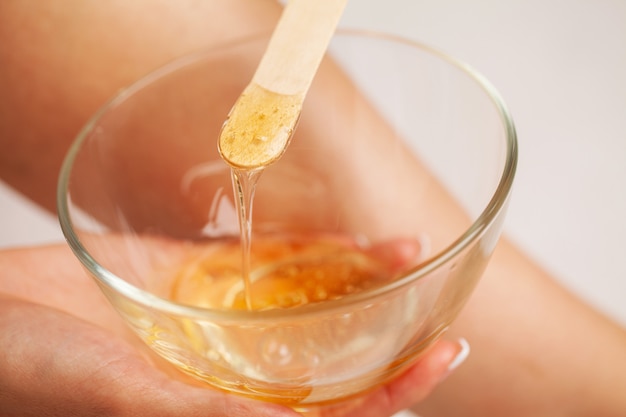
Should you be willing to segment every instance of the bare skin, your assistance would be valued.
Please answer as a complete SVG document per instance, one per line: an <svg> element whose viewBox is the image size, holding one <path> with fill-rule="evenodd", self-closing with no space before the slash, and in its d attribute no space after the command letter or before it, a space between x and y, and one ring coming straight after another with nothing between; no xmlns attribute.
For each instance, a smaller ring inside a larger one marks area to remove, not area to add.
<svg viewBox="0 0 626 417"><path fill-rule="evenodd" d="M52 212L58 169L70 143L90 115L121 87L175 57L224 40L271 29L280 11L273 1L224 0L167 2L91 2L75 1L38 3L36 12L28 2L0 1L0 125L0 178ZM418 401L417 410L425 416L621 416L626 408L626 332L558 286L549 275L505 240L500 244L480 285L449 333L449 338L466 337L472 346L470 358L423 401L459 349L455 343L442 342L406 376L375 393L352 415L386 415ZM89 305L103 303L94 285L87 280L66 247L13 250L0 255L2 304L0 341L3 365L0 369L0 409L16 411L11 415L43 415L40 410L60 407L58 415L71 415L60 403L71 405L74 415L92 415L106 407L114 415L281 415L291 415L288 410L237 399L165 377L167 370L140 350L107 309L90 309ZM89 377L99 378L104 389L94 393L94 387L79 383ZM457 211L442 195L440 206L456 219ZM58 291L47 290L37 286L43 279L52 280ZM324 108L322 95L311 97L311 106ZM373 129L384 133L384 124L372 117ZM300 125L314 137L316 123ZM75 344L67 343L67 337L80 334L82 338ZM93 370L94 361L113 364ZM9 368L20 372L1 373ZM45 369L50 377L40 377ZM330 74L329 85L335 82Z"/></svg>
<svg viewBox="0 0 626 417"><path fill-rule="evenodd" d="M147 350L110 306L93 280L87 276L66 245L0 252L0 330L0 343L3 347L0 363L0 403L2 410L12 416L103 416L127 416L140 415L163 416L289 416L297 414L283 407L240 398L215 391L185 376ZM394 382L371 393L356 404L346 403L325 411L321 416L372 416L389 415L412 404L416 398L424 398L447 373L447 367L460 349L454 342L440 342L419 363Z"/></svg>
<svg viewBox="0 0 626 417"><path fill-rule="evenodd" d="M248 2L228 0L185 4L172 2L87 4L81 2L38 5L36 12L25 2L4 2L0 7L1 61L12 63L0 69L0 83L6 100L2 99L0 174L5 181L49 210L54 211L56 179L61 161L75 135L90 115L119 89L156 67L180 55L230 39L271 29L280 11L278 5L269 1ZM66 246L25 249L0 252L1 335L2 355L0 408L14 416L67 415L145 415L274 416L295 414L284 407L260 403L213 391L185 377L147 351L126 328L82 269ZM341 404L325 411L325 415L379 416L391 414L426 396L448 372L448 367L461 348L456 342L443 341L433 347L421 361L394 382L378 389L356 403ZM163 18L170 23L163 27Z"/></svg>
<svg viewBox="0 0 626 417"><path fill-rule="evenodd" d="M504 416L621 416L626 408L624 372L626 335L624 330L559 286L541 267L534 263L508 242L503 241L499 245L482 279L469 302L451 329L451 335L464 334L472 346L472 353L466 362L424 402L415 408L423 415ZM464 389L470 383L471 389Z"/></svg>

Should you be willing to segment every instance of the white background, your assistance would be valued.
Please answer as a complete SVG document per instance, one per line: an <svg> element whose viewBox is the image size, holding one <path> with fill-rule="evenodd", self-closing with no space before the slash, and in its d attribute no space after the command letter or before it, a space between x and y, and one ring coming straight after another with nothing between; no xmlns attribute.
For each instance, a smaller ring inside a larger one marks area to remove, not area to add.
<svg viewBox="0 0 626 417"><path fill-rule="evenodd" d="M517 125L520 147L520 163L512 202L507 220L506 232L566 285L603 311L626 325L626 189L624 185L626 178L626 0L350 0L342 25L384 30L425 42L469 63L489 78L506 100ZM62 240L55 218L43 213L0 184L0 248Z"/></svg>

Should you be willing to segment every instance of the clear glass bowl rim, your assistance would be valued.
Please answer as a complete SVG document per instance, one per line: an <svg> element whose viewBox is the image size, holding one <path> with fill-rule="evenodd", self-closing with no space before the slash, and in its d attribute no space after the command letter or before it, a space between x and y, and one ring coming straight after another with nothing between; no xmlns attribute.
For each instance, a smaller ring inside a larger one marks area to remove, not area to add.
<svg viewBox="0 0 626 417"><path fill-rule="evenodd" d="M209 321L249 323L263 321L288 321L298 317L349 310L350 305L370 301L384 294L409 285L449 261L483 235L505 207L511 192L517 166L518 152L517 136L513 120L505 103L499 93L487 79L467 64L423 43L396 35L361 29L339 29L336 34L343 37L375 38L414 47L449 63L469 76L485 91L499 113L506 135L506 160L497 187L489 202L470 227L448 246L404 276L385 286L347 296L340 299L288 309L275 309L259 311L206 309L173 302L136 287L109 271L90 255L76 234L70 218L67 194L73 162L82 145L101 117L134 93L157 79L191 63L214 51L258 39L269 34L260 34L238 39L176 59L151 72L120 91L94 114L80 131L70 148L61 167L57 190L57 207L60 226L67 242L74 254L82 264L99 282L124 297L148 308L181 317L191 317Z"/></svg>

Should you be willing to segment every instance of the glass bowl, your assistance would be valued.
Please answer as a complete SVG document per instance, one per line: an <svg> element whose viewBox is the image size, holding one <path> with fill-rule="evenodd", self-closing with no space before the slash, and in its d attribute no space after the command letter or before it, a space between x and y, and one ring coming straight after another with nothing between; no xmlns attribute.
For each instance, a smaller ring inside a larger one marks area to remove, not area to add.
<svg viewBox="0 0 626 417"><path fill-rule="evenodd" d="M285 240L289 249L269 256L297 279L300 268L291 261L301 253L292 249L322 242L327 251L314 268L344 269L343 249L386 257L381 278L361 288L334 275L331 280L343 283L344 295L283 306L280 287L265 288L276 308L231 308L235 299L241 299L242 284L231 279L239 273L238 228L229 169L217 154L217 137L230 108L251 78L269 37L264 35L236 41L174 61L129 86L98 111L79 134L63 165L58 188L58 210L61 225L70 247L114 307L144 342L181 370L221 390L304 409L352 397L386 382L411 365L451 324L473 291L499 238L516 167L517 147L513 122L496 90L470 67L424 45L384 34L342 31L336 35L307 98L297 131L283 158L261 175L254 202L252 252L280 247ZM232 275L228 285L211 269L215 264ZM281 281L284 285L305 285L289 279Z"/></svg>

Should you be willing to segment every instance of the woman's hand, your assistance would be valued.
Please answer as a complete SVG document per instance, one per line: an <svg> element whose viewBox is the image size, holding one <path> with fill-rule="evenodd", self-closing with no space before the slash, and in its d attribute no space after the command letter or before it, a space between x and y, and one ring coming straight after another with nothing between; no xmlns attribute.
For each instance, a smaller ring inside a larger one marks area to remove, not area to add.
<svg viewBox="0 0 626 417"><path fill-rule="evenodd" d="M0 407L7 415L16 416L243 416L292 416L292 412L280 406L259 403L195 386L176 380L154 367L140 349L118 335L71 315L52 308L17 299L3 298L0 310L0 344L2 352L0 371Z"/></svg>
<svg viewBox="0 0 626 417"><path fill-rule="evenodd" d="M292 416L294 412L284 407L250 400L216 391L188 378L152 354L125 325L109 305L94 282L89 278L65 245L43 248L22 249L0 252L0 396L0 409L12 416L103 416ZM460 350L456 343L442 341L434 346L418 363L401 377L359 399L336 405L321 411L321 416L388 416L424 398L448 372L448 367Z"/></svg>

